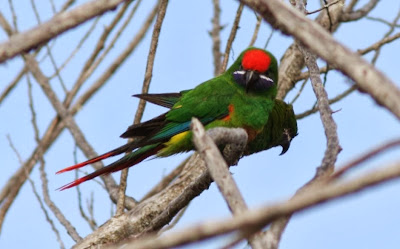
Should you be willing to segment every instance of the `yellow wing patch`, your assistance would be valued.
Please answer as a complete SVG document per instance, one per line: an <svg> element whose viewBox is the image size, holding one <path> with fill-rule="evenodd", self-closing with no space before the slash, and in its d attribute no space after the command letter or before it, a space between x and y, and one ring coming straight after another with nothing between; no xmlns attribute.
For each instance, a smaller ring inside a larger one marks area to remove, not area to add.
<svg viewBox="0 0 400 249"><path fill-rule="evenodd" d="M171 138L166 144L167 146L170 145L178 143L187 135L189 131L185 131L185 132L180 133L172 137Z"/></svg>

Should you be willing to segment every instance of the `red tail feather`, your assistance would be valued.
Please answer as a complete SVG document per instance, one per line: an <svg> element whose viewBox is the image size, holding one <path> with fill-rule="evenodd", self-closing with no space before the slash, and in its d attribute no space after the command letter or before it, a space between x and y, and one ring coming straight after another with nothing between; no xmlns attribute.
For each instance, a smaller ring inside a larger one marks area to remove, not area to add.
<svg viewBox="0 0 400 249"><path fill-rule="evenodd" d="M159 145L144 152L136 155L136 156L130 159L128 155L111 164L98 170L97 170L90 174L80 178L59 188L60 191L74 187L84 182L92 179L98 176L118 171L132 166L157 153L160 149L164 147L163 143ZM57 173L61 173L67 171L73 170L98 161L116 154L112 152L110 152L100 156L87 161L67 168L59 171Z"/></svg>
<svg viewBox="0 0 400 249"><path fill-rule="evenodd" d="M78 164L65 168L56 172L56 174L58 174L69 171L80 168L89 164L91 164L107 158L115 155L115 153L111 152L109 152L94 158Z"/></svg>
<svg viewBox="0 0 400 249"><path fill-rule="evenodd" d="M84 182L91 179L92 178L88 177L89 175L78 179L63 186L57 189L58 190L62 191L63 190L74 187L82 183L83 182Z"/></svg>

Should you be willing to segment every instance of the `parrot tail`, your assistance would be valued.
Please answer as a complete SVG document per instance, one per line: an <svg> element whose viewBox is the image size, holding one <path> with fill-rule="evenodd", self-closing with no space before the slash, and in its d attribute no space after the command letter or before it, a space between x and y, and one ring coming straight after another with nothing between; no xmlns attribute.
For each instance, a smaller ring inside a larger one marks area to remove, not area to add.
<svg viewBox="0 0 400 249"><path fill-rule="evenodd" d="M65 172L80 168L85 166L113 156L119 155L120 154L134 149L137 148L137 143L133 142L126 144L117 148L113 150L96 157L83 162L69 167L63 169L56 172L56 174L64 173Z"/></svg>
<svg viewBox="0 0 400 249"><path fill-rule="evenodd" d="M104 174L108 174L114 172L130 167L137 164L147 158L154 155L161 149L165 147L165 145L161 143L157 143L159 144L154 144L145 146L140 148L135 151L131 152L115 162L92 173L78 179L59 188L60 191L71 188L96 177ZM83 166L100 160L106 158L110 156L117 155L112 153L114 151L111 151L93 159L87 161L70 167L56 173L61 173L67 171L77 168L79 168Z"/></svg>

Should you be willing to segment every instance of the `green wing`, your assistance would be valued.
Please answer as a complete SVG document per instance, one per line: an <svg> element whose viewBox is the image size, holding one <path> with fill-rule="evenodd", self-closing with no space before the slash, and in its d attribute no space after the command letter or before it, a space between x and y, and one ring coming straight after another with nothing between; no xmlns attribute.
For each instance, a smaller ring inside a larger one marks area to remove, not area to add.
<svg viewBox="0 0 400 249"><path fill-rule="evenodd" d="M185 92L179 100L166 115L168 121L175 122L183 122L190 121L192 117L196 117L200 119L206 118L217 119L224 115L229 115L228 107L231 102L232 98L236 91L236 89L232 87L224 75L219 76L202 84L190 91Z"/></svg>
<svg viewBox="0 0 400 249"><path fill-rule="evenodd" d="M177 93L172 93L152 94L137 94L132 96L134 96L152 103L158 105L168 108L172 108L175 103L178 102L182 95L192 90L187 90Z"/></svg>
<svg viewBox="0 0 400 249"><path fill-rule="evenodd" d="M178 134L189 130L192 117L195 117L199 119L204 126L216 120L221 119L230 114L228 108L235 89L231 88L223 79L223 77L218 77L200 85L192 90L183 92L181 97L173 106L170 111L166 113L166 123L159 132L152 137L149 141L156 142L164 140Z"/></svg>
<svg viewBox="0 0 400 249"><path fill-rule="evenodd" d="M157 94L135 95L138 97L162 106L171 108L168 112L153 119L137 125L132 125L121 137L127 138L130 137L147 137L141 141L140 146L162 142L166 142L172 137L178 134L190 130L191 117L196 117L201 121L204 126L216 120L221 119L229 115L228 107L235 90L229 84L221 75L202 84L191 90L183 91L179 93L161 94Z"/></svg>

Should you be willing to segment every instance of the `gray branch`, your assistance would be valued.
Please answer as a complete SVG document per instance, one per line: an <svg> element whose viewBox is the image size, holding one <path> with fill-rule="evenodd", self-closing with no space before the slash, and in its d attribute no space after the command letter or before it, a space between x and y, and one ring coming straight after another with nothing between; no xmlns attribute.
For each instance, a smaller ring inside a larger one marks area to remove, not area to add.
<svg viewBox="0 0 400 249"><path fill-rule="evenodd" d="M62 33L75 27L82 23L117 7L121 3L125 0L95 0L88 3L86 3L70 11L60 13L51 19L28 31L11 36L9 40L0 44L0 63L17 55L23 52L27 52L35 48L40 44L43 44Z"/></svg>

